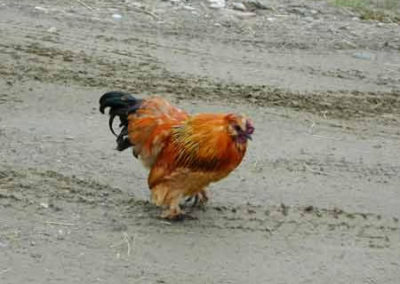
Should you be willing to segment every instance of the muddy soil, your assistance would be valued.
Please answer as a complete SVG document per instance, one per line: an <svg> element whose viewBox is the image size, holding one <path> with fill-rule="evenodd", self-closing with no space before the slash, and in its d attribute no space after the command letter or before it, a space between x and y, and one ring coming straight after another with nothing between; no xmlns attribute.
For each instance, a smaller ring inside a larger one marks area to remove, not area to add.
<svg viewBox="0 0 400 284"><path fill-rule="evenodd" d="M233 10L234 3L227 0L225 8L213 9L207 1L29 1L0 0L0 283L347 283L397 283L400 278L400 128L400 24L361 20L357 12L331 5L323 1L260 1L266 5L263 10L249 5L246 11ZM202 209L187 208L196 219L175 224L158 219L159 210L150 204L145 169L128 153L115 151L114 139L107 128L107 118L98 112L98 97L111 89L127 90L144 97L156 93L191 112L212 111L221 112L232 111L246 113L255 120L256 132L246 157L239 169L224 181L211 186L211 201Z"/></svg>

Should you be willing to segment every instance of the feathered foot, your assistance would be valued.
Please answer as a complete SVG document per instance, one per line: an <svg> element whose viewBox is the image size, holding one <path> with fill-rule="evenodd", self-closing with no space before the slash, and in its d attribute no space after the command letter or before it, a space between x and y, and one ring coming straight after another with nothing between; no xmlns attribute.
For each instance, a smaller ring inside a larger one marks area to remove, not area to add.
<svg viewBox="0 0 400 284"><path fill-rule="evenodd" d="M163 219L166 219L172 221L182 221L186 219L189 220L196 220L197 218L191 215L184 212L185 211L180 210L180 213L177 213L169 209L163 212L160 217Z"/></svg>
<svg viewBox="0 0 400 284"><path fill-rule="evenodd" d="M160 218L165 219L172 221L181 221L185 219L195 219L195 218L187 214L180 208L179 204L182 198L180 191L172 190L168 187L162 186L164 185L160 185L152 189L152 202L158 206L166 208L161 214Z"/></svg>
<svg viewBox="0 0 400 284"><path fill-rule="evenodd" d="M179 204L178 206L170 207L170 208L163 211L160 217L164 219L173 220L180 221L178 220L183 220L183 217L182 217L185 213L184 211L180 209Z"/></svg>

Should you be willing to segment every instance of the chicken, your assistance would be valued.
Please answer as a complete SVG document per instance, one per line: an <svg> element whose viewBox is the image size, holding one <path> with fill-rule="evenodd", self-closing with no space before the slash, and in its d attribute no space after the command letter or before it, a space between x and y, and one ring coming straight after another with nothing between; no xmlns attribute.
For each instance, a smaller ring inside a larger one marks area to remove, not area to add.
<svg viewBox="0 0 400 284"><path fill-rule="evenodd" d="M230 113L224 114L203 113L195 115L190 115L186 112L173 106L163 98L155 97L144 99L138 99L126 93L118 92L108 92L100 98L100 110L102 114L109 106L109 126L111 131L117 138L117 150L122 151L132 146L134 156L142 161L144 166L150 169L148 180L148 185L151 191L152 202L165 209L160 217L168 219L180 219L185 216L183 211L180 207L180 203L183 198L194 198L202 203L207 202L208 198L206 188L210 183L221 180L231 173L241 162L246 152L247 143L254 131L253 122L245 116ZM120 131L117 135L113 128L113 120L117 115L120 120Z"/></svg>

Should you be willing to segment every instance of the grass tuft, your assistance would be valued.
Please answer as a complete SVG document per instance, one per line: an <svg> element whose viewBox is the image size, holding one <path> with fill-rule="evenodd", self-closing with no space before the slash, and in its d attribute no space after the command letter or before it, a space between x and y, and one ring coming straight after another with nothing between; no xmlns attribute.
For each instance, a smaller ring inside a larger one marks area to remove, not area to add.
<svg viewBox="0 0 400 284"><path fill-rule="evenodd" d="M346 7L360 14L359 15L360 19L365 20L375 20L381 22L400 22L400 0L331 0L332 4L338 7Z"/></svg>

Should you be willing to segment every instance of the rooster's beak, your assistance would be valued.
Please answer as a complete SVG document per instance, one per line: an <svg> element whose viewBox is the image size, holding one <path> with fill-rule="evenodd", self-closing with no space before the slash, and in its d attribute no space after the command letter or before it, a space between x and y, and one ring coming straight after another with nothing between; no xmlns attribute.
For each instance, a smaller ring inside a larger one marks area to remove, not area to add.
<svg viewBox="0 0 400 284"><path fill-rule="evenodd" d="M252 140L251 134L245 134L246 138L250 140Z"/></svg>

